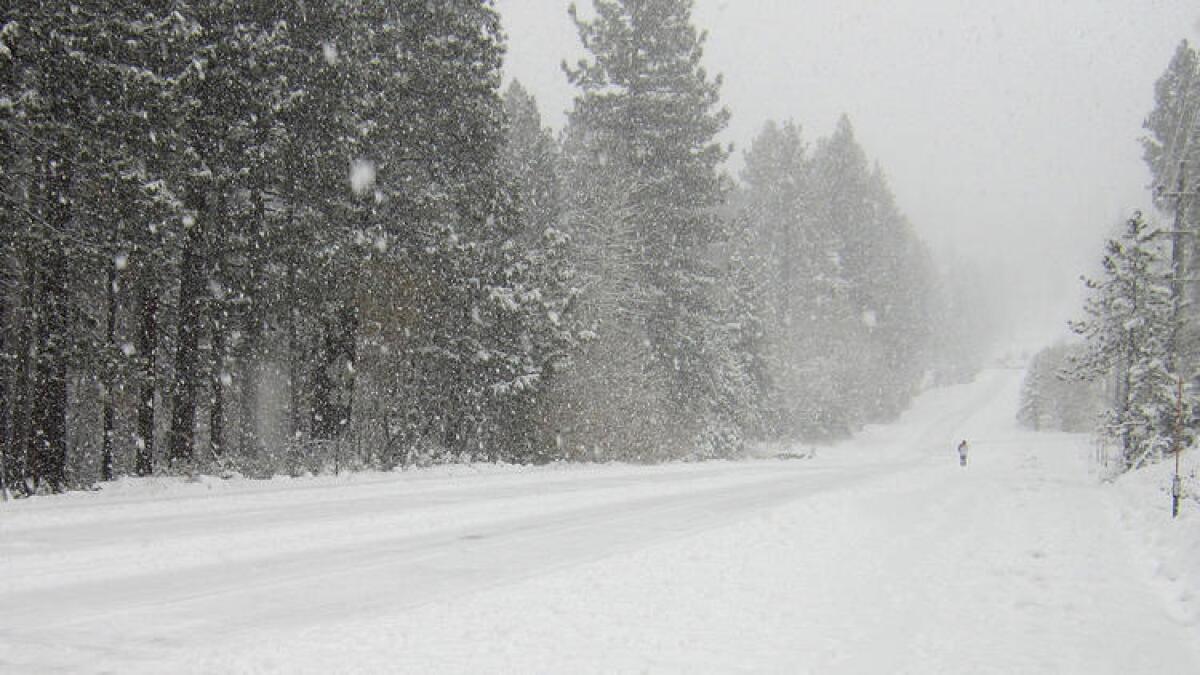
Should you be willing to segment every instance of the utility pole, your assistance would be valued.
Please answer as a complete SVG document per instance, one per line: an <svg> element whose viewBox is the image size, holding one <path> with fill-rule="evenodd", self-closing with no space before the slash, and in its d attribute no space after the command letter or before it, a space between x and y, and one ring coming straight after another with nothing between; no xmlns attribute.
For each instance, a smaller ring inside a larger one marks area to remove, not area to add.
<svg viewBox="0 0 1200 675"><path fill-rule="evenodd" d="M1177 187L1174 192L1165 192L1160 189L1159 195L1163 197L1171 197L1175 198L1174 221L1171 233L1171 327L1168 350L1170 372L1179 373L1183 365L1181 356L1180 339L1183 304L1183 292L1184 238L1186 224L1185 213L1188 207L1184 197L1194 194L1194 191L1188 191L1186 185L1186 160L1180 160L1179 165Z"/></svg>
<svg viewBox="0 0 1200 675"><path fill-rule="evenodd" d="M1179 345L1183 287L1183 231L1186 221L1184 216L1187 204L1184 198L1186 187L1186 160L1179 161L1179 170L1174 223L1172 237L1171 272L1172 319L1170 353L1174 372L1179 372L1181 362Z"/></svg>
<svg viewBox="0 0 1200 675"><path fill-rule="evenodd" d="M1175 197L1175 214L1172 234L1171 323L1168 355L1170 372L1174 373L1177 379L1177 407L1173 443L1175 458L1175 469L1172 482L1172 518L1177 517L1182 493L1181 479L1179 474L1180 456L1183 450L1184 406L1183 402L1184 384L1184 371L1187 370L1189 381L1192 377L1192 364L1184 362L1183 332L1184 288L1184 236L1187 226L1186 213L1190 198L1199 192L1198 186L1189 190L1186 179L1188 150L1191 145L1191 135L1200 116L1200 106L1191 113L1191 123L1184 127L1188 114L1186 101L1177 121L1178 125L1171 146L1183 149L1179 153L1179 167L1176 191L1172 194L1162 195L1163 185L1158 185L1159 195ZM1193 92L1192 80L1197 70L1193 67L1188 70L1184 92ZM1183 134L1182 143L1176 146L1181 130Z"/></svg>
<svg viewBox="0 0 1200 675"><path fill-rule="evenodd" d="M1189 190L1187 184L1187 159L1180 159L1176 190L1172 192L1158 191L1160 197L1175 198L1174 221L1171 233L1171 279L1170 284L1171 306L1171 322L1167 354L1169 371L1177 376L1179 383L1177 419L1173 435L1172 444L1176 454L1176 465L1182 448L1183 430L1183 374L1186 369L1190 373L1192 363L1185 363L1182 341L1182 327L1184 319L1185 245L1184 235L1196 233L1187 230L1186 214L1191 197L1200 191L1195 188ZM1178 492L1178 471L1176 471L1176 483L1173 487L1173 493ZM1177 512L1178 502L1175 496L1173 504L1173 512Z"/></svg>

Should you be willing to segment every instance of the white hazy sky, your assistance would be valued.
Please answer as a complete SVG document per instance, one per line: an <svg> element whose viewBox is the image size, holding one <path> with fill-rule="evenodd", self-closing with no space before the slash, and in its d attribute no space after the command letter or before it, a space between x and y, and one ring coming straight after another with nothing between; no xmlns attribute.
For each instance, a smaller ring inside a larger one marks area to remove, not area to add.
<svg viewBox="0 0 1200 675"><path fill-rule="evenodd" d="M1002 278L1024 331L1040 338L1063 330L1065 320L1079 313L1079 274L1090 271L1112 226L1133 208L1149 206L1144 186L1150 181L1141 159L1141 123L1153 102L1153 86L1180 40L1200 38L1200 4L1181 0L695 0L694 23L708 33L706 68L724 76L723 100L734 116L724 139L736 146L730 169L741 166L741 154L767 119L795 119L810 141L829 133L841 112L849 114L863 147L886 171L901 206L936 253L966 259ZM577 59L582 51L564 0L496 0L509 39L506 72L534 92L547 124L560 129L574 95L559 64ZM590 15L591 0L579 0L581 14Z"/></svg>

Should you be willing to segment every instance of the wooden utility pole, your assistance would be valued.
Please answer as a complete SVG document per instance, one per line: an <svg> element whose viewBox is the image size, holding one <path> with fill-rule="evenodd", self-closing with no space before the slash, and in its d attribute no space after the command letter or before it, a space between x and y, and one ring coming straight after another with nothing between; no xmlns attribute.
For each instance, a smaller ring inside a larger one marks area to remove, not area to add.
<svg viewBox="0 0 1200 675"><path fill-rule="evenodd" d="M1180 160L1177 189L1174 194L1176 201L1175 214L1171 242L1171 298L1172 302L1169 353L1171 371L1178 373L1182 365L1180 350L1180 326L1182 318L1183 274L1184 247L1183 236L1186 221L1184 216L1187 204L1184 198L1186 193L1186 160Z"/></svg>
<svg viewBox="0 0 1200 675"><path fill-rule="evenodd" d="M1196 233L1187 230L1186 214L1191 196L1198 194L1196 189L1187 189L1187 160L1180 159L1176 190L1172 192L1159 192L1159 196L1175 198L1174 221L1171 233L1171 278L1170 283L1171 305L1171 322L1168 349L1168 369L1178 377L1180 385L1177 418L1171 446L1176 450L1176 460L1182 448L1183 429L1182 422L1183 412L1182 391L1184 370L1190 373L1192 364L1185 363L1182 330L1184 320L1185 244L1184 235Z"/></svg>

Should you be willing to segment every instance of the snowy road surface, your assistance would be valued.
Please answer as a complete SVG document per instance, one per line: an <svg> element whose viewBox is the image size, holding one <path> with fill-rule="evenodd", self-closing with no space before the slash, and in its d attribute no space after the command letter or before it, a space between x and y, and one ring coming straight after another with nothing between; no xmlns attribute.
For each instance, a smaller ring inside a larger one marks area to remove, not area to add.
<svg viewBox="0 0 1200 675"><path fill-rule="evenodd" d="M1200 673L1200 632L1194 598L1166 598L1150 574L1112 496L1088 471L1089 446L1086 437L1020 432L1012 424L1020 373L992 370L970 385L930 392L897 424L872 428L850 443L820 450L816 458L658 467L560 467L519 471L450 470L270 483L126 484L99 494L0 504L0 672L443 672ZM961 470L953 448L961 436L973 441L969 465Z"/></svg>

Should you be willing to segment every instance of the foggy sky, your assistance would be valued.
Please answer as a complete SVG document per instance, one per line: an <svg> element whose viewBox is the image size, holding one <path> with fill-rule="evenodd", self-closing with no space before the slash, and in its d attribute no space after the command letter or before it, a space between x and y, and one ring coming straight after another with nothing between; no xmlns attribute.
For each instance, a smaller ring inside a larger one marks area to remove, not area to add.
<svg viewBox="0 0 1200 675"><path fill-rule="evenodd" d="M902 209L940 258L967 260L1002 278L1026 339L1064 332L1064 321L1079 314L1080 274L1093 271L1105 235L1134 208L1150 209L1145 188L1150 179L1141 160L1141 123L1153 104L1153 86L1181 38L1196 39L1200 8L1188 0L1001 0L984 3L976 0L697 0L694 21L709 33L705 59L710 74L723 74L722 100L734 116L724 139L736 146L729 170L739 171L743 152L767 119L795 119L810 142L831 132L839 114L849 113L861 144L886 172ZM582 51L567 12L569 0L496 0L509 40L505 74L518 79L535 95L547 124L560 129L575 94L559 67L564 58L573 63ZM580 13L591 16L591 0L579 1Z"/></svg>

